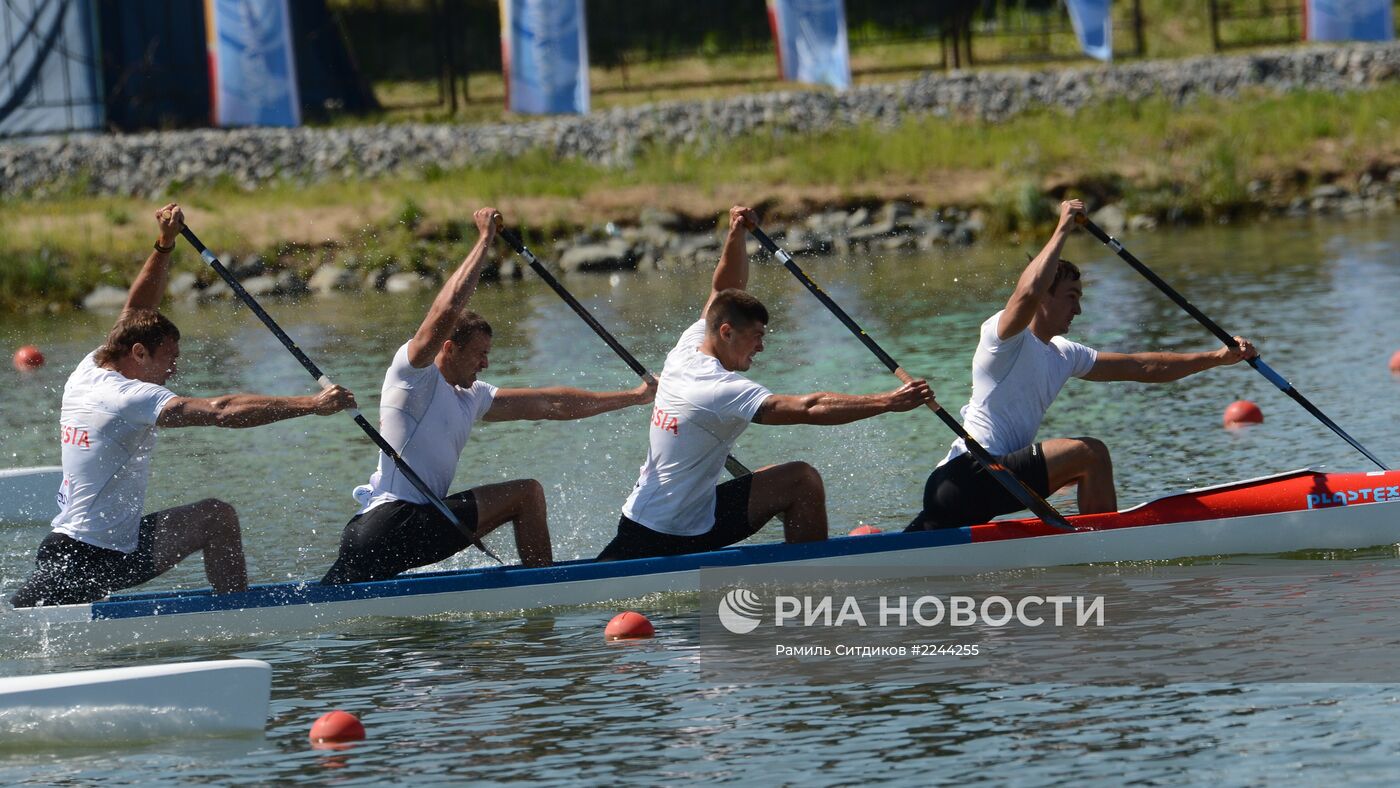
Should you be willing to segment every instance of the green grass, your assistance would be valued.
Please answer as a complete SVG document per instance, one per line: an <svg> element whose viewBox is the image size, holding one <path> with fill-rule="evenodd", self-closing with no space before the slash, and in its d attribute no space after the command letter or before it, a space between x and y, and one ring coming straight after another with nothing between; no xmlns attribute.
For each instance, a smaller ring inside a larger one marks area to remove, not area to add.
<svg viewBox="0 0 1400 788"><path fill-rule="evenodd" d="M891 129L871 124L803 137L758 133L710 147L645 149L630 168L610 169L536 150L515 159L495 158L461 170L430 167L423 172L380 179L309 184L275 183L247 193L227 181L187 185L168 197L184 202L193 228L217 250L287 252L289 239L303 245L287 264L310 269L317 260L304 248L329 239L348 247L366 267L391 259L428 269L458 260L475 235L468 222L472 208L486 203L501 206L513 223L531 226L539 239L612 219L627 220L647 205L666 204L697 216L718 212L735 200L782 205L792 214L818 193L829 203L865 196L910 196L930 204L985 208L990 232L1013 233L1048 223L1051 187L1121 200L1129 210L1181 221L1235 215L1259 208L1247 187L1256 178L1297 194L1317 183L1358 174L1378 162L1400 162L1400 139L1394 127L1400 115L1400 85L1390 84L1365 92L1336 95L1318 92L1196 100L1181 108L1159 98L1139 102L1111 101L1071 113L1043 108L997 124L970 119L918 118ZM49 199L0 201L0 303L32 308L35 303L67 303L97 281L121 281L143 255L153 235L148 216L160 199L80 196L78 184ZM198 261L186 254L180 265L198 271Z"/></svg>

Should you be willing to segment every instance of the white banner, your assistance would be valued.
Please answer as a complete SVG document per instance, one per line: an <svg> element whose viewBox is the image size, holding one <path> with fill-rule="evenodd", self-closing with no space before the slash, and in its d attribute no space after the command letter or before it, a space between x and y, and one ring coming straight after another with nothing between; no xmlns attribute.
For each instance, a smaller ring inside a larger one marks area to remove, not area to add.
<svg viewBox="0 0 1400 788"><path fill-rule="evenodd" d="M850 89L851 81L847 31L843 0L769 0L768 5L771 28L773 32L783 80L829 85L839 90Z"/></svg>
<svg viewBox="0 0 1400 788"><path fill-rule="evenodd" d="M1109 0L1066 0L1069 14L1082 50L1087 56L1106 62L1111 61L1113 56L1111 4Z"/></svg>
<svg viewBox="0 0 1400 788"><path fill-rule="evenodd" d="M1306 8L1307 29L1306 38L1311 41L1386 41L1394 39L1395 30L1391 0L1308 0Z"/></svg>
<svg viewBox="0 0 1400 788"><path fill-rule="evenodd" d="M589 86L587 40L583 0L500 0L503 65L506 87L507 109L516 112L534 114L587 113L589 109Z"/></svg>
<svg viewBox="0 0 1400 788"><path fill-rule="evenodd" d="M299 126L301 118L288 0L206 0L206 31L211 73L212 115L215 126Z"/></svg>

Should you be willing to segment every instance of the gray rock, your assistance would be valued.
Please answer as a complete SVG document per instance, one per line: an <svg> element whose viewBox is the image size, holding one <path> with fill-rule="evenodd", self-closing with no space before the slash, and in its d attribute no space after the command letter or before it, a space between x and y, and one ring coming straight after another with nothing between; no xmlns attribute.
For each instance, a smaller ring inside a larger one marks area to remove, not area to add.
<svg viewBox="0 0 1400 788"><path fill-rule="evenodd" d="M414 292L431 289L435 286L433 280L416 272L402 272L391 275L385 280L383 290L388 293L397 293Z"/></svg>
<svg viewBox="0 0 1400 788"><path fill-rule="evenodd" d="M871 213L868 208L860 207L850 213L846 218L846 227L853 229L859 227L870 221Z"/></svg>
<svg viewBox="0 0 1400 788"><path fill-rule="evenodd" d="M240 282L244 289L253 297L259 297L281 293L275 276L257 276Z"/></svg>
<svg viewBox="0 0 1400 788"><path fill-rule="evenodd" d="M261 256L254 254L248 256L241 261L235 260L227 266L232 274L241 282L247 279L263 275L268 269L266 263Z"/></svg>
<svg viewBox="0 0 1400 788"><path fill-rule="evenodd" d="M1309 197L1314 200L1328 200L1339 199L1347 196L1348 192L1343 188L1334 184L1327 184L1316 187L1310 191Z"/></svg>
<svg viewBox="0 0 1400 788"><path fill-rule="evenodd" d="M91 311L120 311L125 305L129 291L106 285L99 285L83 299L82 305L84 309Z"/></svg>
<svg viewBox="0 0 1400 788"><path fill-rule="evenodd" d="M167 292L170 297L178 300L192 297L197 293L198 280L195 274L188 272L181 272L172 277L167 287Z"/></svg>
<svg viewBox="0 0 1400 788"><path fill-rule="evenodd" d="M309 292L307 282L293 270L285 270L276 275L277 292L284 295L300 295Z"/></svg>
<svg viewBox="0 0 1400 788"><path fill-rule="evenodd" d="M1132 231L1150 231L1156 229L1157 225L1157 220L1151 216L1140 214L1136 214L1131 216L1128 222L1128 228Z"/></svg>
<svg viewBox="0 0 1400 788"><path fill-rule="evenodd" d="M202 303L225 299L233 296L232 291L224 281L221 279L212 284L208 287L200 291L197 298Z"/></svg>
<svg viewBox="0 0 1400 788"><path fill-rule="evenodd" d="M628 243L621 239L616 239L604 244L593 244L571 247L559 257L559 267L566 272L589 272L634 269L637 263L637 257Z"/></svg>
<svg viewBox="0 0 1400 788"><path fill-rule="evenodd" d="M316 270L307 283L308 288L315 293L323 295L338 291L354 290L357 286L357 278L353 272L333 264L326 264Z"/></svg>
<svg viewBox="0 0 1400 788"><path fill-rule="evenodd" d="M1109 204L1092 213L1090 219L1106 233L1110 235L1119 235L1123 233L1127 226L1126 216L1122 208L1114 204Z"/></svg>

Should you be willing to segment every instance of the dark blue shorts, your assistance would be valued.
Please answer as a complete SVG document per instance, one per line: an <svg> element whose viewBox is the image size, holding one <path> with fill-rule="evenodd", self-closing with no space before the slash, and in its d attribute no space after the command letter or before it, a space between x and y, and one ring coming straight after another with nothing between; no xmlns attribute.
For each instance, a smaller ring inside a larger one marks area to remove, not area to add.
<svg viewBox="0 0 1400 788"><path fill-rule="evenodd" d="M763 522L756 527L750 524L748 517L748 506L753 476L745 475L716 486L717 499L714 524L708 532L699 535L685 536L662 533L635 522L624 516L620 518L616 536L596 558L600 561L621 560L650 557L678 555L717 550L747 539L763 527Z"/></svg>
<svg viewBox="0 0 1400 788"><path fill-rule="evenodd" d="M140 585L158 576L153 554L154 529L159 512L141 519L137 547L132 553L125 553L88 544L64 534L52 532L39 545L35 570L30 577L10 599L10 604L15 608L50 605L83 604L103 599L113 591Z"/></svg>
<svg viewBox="0 0 1400 788"><path fill-rule="evenodd" d="M922 512L905 530L910 531L961 527L988 522L998 516L1022 510L1024 505L994 478L971 454L964 453L935 469L926 482ZM1040 442L995 458L1029 487L1043 497L1049 496L1047 468Z"/></svg>

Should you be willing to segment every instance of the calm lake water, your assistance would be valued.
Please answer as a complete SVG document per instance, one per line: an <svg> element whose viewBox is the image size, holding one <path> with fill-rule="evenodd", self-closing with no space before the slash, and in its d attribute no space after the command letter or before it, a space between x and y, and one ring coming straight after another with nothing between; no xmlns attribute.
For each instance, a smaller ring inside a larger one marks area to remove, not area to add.
<svg viewBox="0 0 1400 788"><path fill-rule="evenodd" d="M1086 686L882 678L878 663L843 680L764 677L727 681L701 670L697 596L675 595L634 603L658 626L655 640L619 645L601 639L613 607L537 611L517 616L370 621L305 637L181 642L98 653L47 652L33 642L0 644L0 676L233 656L265 659L274 665L273 714L265 737L80 748L0 745L0 783L218 783L515 780L676 782L687 779L777 783L960 782L979 778L1025 785L1064 782L1394 782L1400 731L1400 684L1193 684ZM1128 247L1227 330L1254 338L1265 358L1333 419L1384 459L1400 461L1397 385L1385 363L1400 344L1400 220L1292 221L1130 235ZM1122 506L1182 489L1308 466L1367 471L1367 461L1242 364L1162 386L1070 382L1052 409L1040 435L1096 435L1113 447ZM254 582L319 577L334 557L341 528L356 508L349 491L374 469L375 450L348 418L331 416L244 430L165 430L154 463L148 510L217 495L239 508ZM907 370L927 377L950 410L966 402L978 324L1004 303L1030 244L801 263ZM532 475L546 486L556 558L591 557L608 541L644 454L648 407L577 422L480 425L458 470L458 488ZM900 528L917 509L924 479L951 439L937 419L922 410L835 428L755 426L734 451L749 466L805 458L826 478L833 533L863 522ZM527 281L483 285L473 302L496 326L495 349L485 379L502 386L632 387L636 378L542 283ZM883 391L897 383L783 268L757 265L751 286L773 312L769 341L749 376L777 391ZM57 419L63 381L108 329L113 315L0 316L0 348L39 344L49 363L35 374L0 373L0 467L58 463ZM430 295L265 302L284 328L336 381L353 389L372 421L386 361L422 320ZM185 334L175 392L197 396L239 390L296 395L313 389L308 376L246 309L223 305L168 310ZM1083 234L1065 249L1086 271L1085 309L1070 337L1107 351L1211 349L1215 340L1107 250ZM655 366L702 307L710 271L571 278L565 284L644 362ZM369 729L369 741L337 754L310 750L305 735L314 718L336 706L359 713ZM27 573L45 523L0 523L0 587L8 594ZM1348 578L1363 567L1400 568L1393 547L1319 556L1335 563L1337 592L1373 605L1378 588ZM1241 397L1261 404L1266 424L1234 434L1220 428L1223 407ZM205 585L197 560L152 583L157 588ZM1384 627L1356 627L1357 641L1397 637ZM490 542L503 556L515 554L505 532ZM441 568L483 565L466 552Z"/></svg>

